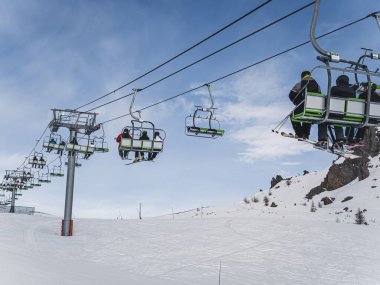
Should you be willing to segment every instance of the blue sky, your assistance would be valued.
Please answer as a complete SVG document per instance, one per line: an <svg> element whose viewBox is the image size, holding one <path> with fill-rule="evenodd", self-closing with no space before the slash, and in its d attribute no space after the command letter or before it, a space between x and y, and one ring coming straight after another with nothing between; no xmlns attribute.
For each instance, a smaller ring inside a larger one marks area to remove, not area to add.
<svg viewBox="0 0 380 285"><path fill-rule="evenodd" d="M2 134L0 142L0 166L2 170L15 168L21 163L51 119L51 108L75 108L125 83L188 47L264 1L214 1L208 0L184 1L9 1L1 0L0 5L0 125ZM106 138L110 146L109 154L97 154L77 170L74 194L74 217L114 218L120 214L127 218L137 217L136 209L141 201L144 215L157 215L202 206L234 203L262 188L268 188L271 177L277 174L292 175L308 170L317 170L327 167L334 156L314 150L308 146L273 135L270 130L292 107L286 95L299 78L300 72L319 64L315 59L316 52L308 45L299 49L217 83L213 85L218 117L227 134L221 139L207 140L184 136L184 120L197 104L209 104L206 89L195 92L142 112L143 118L154 122L158 128L166 129L167 137L164 153L159 154L156 162L125 166L118 156L114 139L122 128L130 123L129 117L105 125ZM312 8L308 8L300 13L233 47L139 94L136 100L136 108L143 107L212 80L262 59L308 39ZM309 2L274 0L272 3L206 43L156 72L106 98L111 99L130 92L132 88L140 88L280 17ZM325 49L339 52L344 58L357 59L361 54L360 47L379 49L380 40L378 27L373 19L369 19L319 41ZM357 19L380 9L380 5L372 0L326 0L322 2L317 34L322 33ZM63 216L63 210L66 178L62 178L39 189L30 190L17 202L21 205L36 206L37 210ZM130 98L99 109L99 122L128 113ZM327 84L322 73L317 73L316 77L323 88Z"/></svg>

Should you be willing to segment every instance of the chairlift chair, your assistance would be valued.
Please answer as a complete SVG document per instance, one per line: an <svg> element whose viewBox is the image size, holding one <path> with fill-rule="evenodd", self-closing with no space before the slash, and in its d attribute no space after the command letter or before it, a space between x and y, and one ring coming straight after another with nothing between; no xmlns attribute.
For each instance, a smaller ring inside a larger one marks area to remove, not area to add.
<svg viewBox="0 0 380 285"><path fill-rule="evenodd" d="M43 148L45 148L47 152L50 152L51 150L64 151L66 142L64 142L59 134L52 132L49 136L45 137L43 144Z"/></svg>
<svg viewBox="0 0 380 285"><path fill-rule="evenodd" d="M76 167L81 167L82 165L81 159L80 159L78 155L76 155L75 164ZM66 167L68 164L67 160L65 163Z"/></svg>
<svg viewBox="0 0 380 285"><path fill-rule="evenodd" d="M134 93L131 103L129 111L132 118L131 125L123 128L123 130L128 129L130 134L131 138L121 138L121 141L119 145L119 150L126 151L130 152L131 151L139 153L158 153L163 151L164 143L166 136L166 134L164 130L156 128L153 122L141 120L141 116L140 111L137 110L139 117L134 116L133 107L134 103L137 92L142 91L139 89L133 89ZM145 131L150 140L141 140L140 138ZM158 131L161 140L154 140L154 136Z"/></svg>
<svg viewBox="0 0 380 285"><path fill-rule="evenodd" d="M39 182L42 183L51 183L51 178L50 180L49 172L44 173L40 174L40 175L38 179Z"/></svg>
<svg viewBox="0 0 380 285"><path fill-rule="evenodd" d="M72 141L67 143L66 146L66 150L70 152L75 152L83 154L93 154L95 151L95 145L93 139L92 140L88 134L87 137L88 138L82 138L76 143Z"/></svg>
<svg viewBox="0 0 380 285"><path fill-rule="evenodd" d="M40 183L38 178L33 178L31 181L31 186L38 187L42 186L41 183Z"/></svg>
<svg viewBox="0 0 380 285"><path fill-rule="evenodd" d="M219 121L215 118L214 113L217 108L214 108L214 99L211 92L211 86L208 84L204 85L207 86L211 102L211 106L209 107L195 106L195 112L186 117L185 122L185 134L189 136L193 136L207 138L211 138L215 139L224 135L224 130L220 129L220 125Z"/></svg>
<svg viewBox="0 0 380 285"><path fill-rule="evenodd" d="M109 143L105 142L105 134L103 124L100 124L100 126L102 130L102 136L98 137L94 136L93 138L95 146L95 152L103 152L101 153L109 152L108 144Z"/></svg>
<svg viewBox="0 0 380 285"><path fill-rule="evenodd" d="M338 71L344 73L350 73L356 76L361 75L366 76L368 86L371 86L371 76L380 77L380 73L369 71L367 66L359 62L342 59L338 54L332 52L328 52L322 49L318 44L315 37L315 31L317 18L319 10L320 0L316 0L310 34L311 40L314 47L322 56L318 56L317 59L325 64L316 67L310 72L313 72L318 69L323 69L327 71L328 81L328 88L326 94L305 92L304 109L301 114L295 114L293 110L291 116L293 120L297 120L303 122L307 122L319 124L323 123L327 123L345 126L352 126L359 128L369 126L378 126L380 123L380 104L375 102L368 102L364 100L356 98L341 98L331 96L332 75L332 71ZM329 63L342 64L349 64L345 67L333 67ZM371 91L368 87L368 94L367 98L371 98ZM374 53L373 58L379 58Z"/></svg>
<svg viewBox="0 0 380 285"><path fill-rule="evenodd" d="M37 167L42 168L46 166L46 159L43 155L43 154L38 152L34 152L34 154L29 157L28 162L32 167L37 168Z"/></svg>
<svg viewBox="0 0 380 285"><path fill-rule="evenodd" d="M64 175L64 173L62 169L61 170L61 166L53 166L53 168L51 172L50 173L51 176L56 177L63 177Z"/></svg>

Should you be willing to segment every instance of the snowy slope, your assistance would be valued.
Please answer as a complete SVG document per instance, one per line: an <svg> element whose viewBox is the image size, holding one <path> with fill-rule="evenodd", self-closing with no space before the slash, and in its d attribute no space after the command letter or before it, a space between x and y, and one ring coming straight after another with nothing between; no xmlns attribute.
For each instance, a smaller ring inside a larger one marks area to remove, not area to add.
<svg viewBox="0 0 380 285"><path fill-rule="evenodd" d="M362 181L355 180L348 184L333 191L327 191L315 196L309 201L305 198L306 194L313 188L319 185L323 180L327 173L328 169L321 171L293 177L288 180L283 180L270 190L261 192L255 195L259 200L259 203L253 203L253 207L278 213L289 214L293 213L297 214L301 213L310 212L312 200L317 207L317 211L313 215L320 219L326 220L337 219L353 223L355 218L355 214L359 208L366 211L365 215L368 223L376 225L380 222L380 164L379 155L370 160L369 166L370 176ZM335 198L334 202L331 204L318 208L318 203L325 197ZM270 203L274 202L279 206L275 208L265 207L262 203L264 196L268 196ZM350 201L342 202L348 196L353 197ZM341 158L334 163L342 163ZM349 207L347 211L343 210L345 207ZM331 217L332 213L336 217Z"/></svg>
<svg viewBox="0 0 380 285"><path fill-rule="evenodd" d="M201 285L218 284L219 264L222 263L221 284L319 284L380 284L380 227L378 223L380 219L380 176L379 157L371 161L370 177L362 181L356 181L335 191L325 192L313 198L316 204L324 196L335 197L335 203L317 209L314 213L310 212L311 202L304 198L310 189L320 184L328 170L293 177L288 181L282 181L272 189L257 193L258 203L247 204L243 202L230 206L207 207L155 218L141 220L75 220L74 237L59 237L60 219L53 217L0 214L0 263L1 273L0 284L139 284L197 284ZM366 215L369 226L353 224L354 213L358 207L367 210ZM264 207L263 196L269 196L270 203L275 202L277 207ZM346 196L354 196L352 200L341 203ZM349 211L343 211L343 207L348 207Z"/></svg>

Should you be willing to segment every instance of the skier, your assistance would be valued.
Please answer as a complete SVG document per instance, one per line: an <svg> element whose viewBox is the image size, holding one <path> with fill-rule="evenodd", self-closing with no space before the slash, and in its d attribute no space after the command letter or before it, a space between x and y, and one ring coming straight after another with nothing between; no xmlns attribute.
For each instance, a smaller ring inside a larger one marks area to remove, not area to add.
<svg viewBox="0 0 380 285"><path fill-rule="evenodd" d="M369 127L364 127L366 128L359 128L355 136L357 144L362 144L363 142L364 137L365 133L368 128ZM377 85L374 83L373 83L371 85L371 102L380 102L380 93L379 95L376 91L377 89ZM368 84L363 84L362 86L364 87L363 91L360 92L358 98L363 99L367 101L368 93Z"/></svg>
<svg viewBox="0 0 380 285"><path fill-rule="evenodd" d="M136 162L140 160L144 160L144 152L138 152L136 151L135 153L135 157L134 162ZM147 131L142 131L142 133L139 139L140 140L150 140L149 136L147 135ZM140 153L140 158L139 156ZM149 154L148 155L149 157Z"/></svg>
<svg viewBox="0 0 380 285"><path fill-rule="evenodd" d="M154 138L153 140L154 142L152 143L157 142L161 142L163 141L161 137L160 138L160 134L157 130L154 134ZM148 160L151 160L155 159L158 153L159 152L151 152L153 153L149 153L148 158Z"/></svg>
<svg viewBox="0 0 380 285"><path fill-rule="evenodd" d="M47 151L49 153L54 149L49 145L54 144L52 145L56 144L56 140L53 138L52 137L49 141Z"/></svg>
<svg viewBox="0 0 380 285"><path fill-rule="evenodd" d="M42 156L39 160L39 164L40 162L39 167L39 168L43 168L46 163L46 162Z"/></svg>
<svg viewBox="0 0 380 285"><path fill-rule="evenodd" d="M57 151L57 155L58 153L61 157L63 154L63 150L66 144L65 141L62 140L59 145L60 147Z"/></svg>
<svg viewBox="0 0 380 285"><path fill-rule="evenodd" d="M289 98L296 107L293 114L297 115L303 113L304 109L304 102L305 98L306 90L311 92L320 93L320 88L318 84L309 71L303 71L301 74L301 81L296 84L292 89L289 94ZM310 134L311 124L303 122L304 123L298 122L294 119L291 120L296 137L301 138L308 139Z"/></svg>
<svg viewBox="0 0 380 285"><path fill-rule="evenodd" d="M116 139L116 143L117 141L119 144L119 154L122 159L126 159L128 157L129 151L120 149L121 143L122 138L127 138L131 139L132 138L130 134L129 135L129 130L126 128L124 128L122 133L120 133Z"/></svg>
<svg viewBox="0 0 380 285"><path fill-rule="evenodd" d="M89 158L93 153L88 151L88 149L83 158L87 160L89 159ZM89 143L88 148L95 148L95 144L94 140L90 140Z"/></svg>
<svg viewBox="0 0 380 285"><path fill-rule="evenodd" d="M37 168L38 160L36 156L34 156L32 160L32 167Z"/></svg>
<svg viewBox="0 0 380 285"><path fill-rule="evenodd" d="M355 98L356 96L356 89L355 87L351 87L349 83L349 77L346 75L341 75L337 78L336 82L336 86L333 86L331 90L331 96L345 98ZM343 128L338 126L334 126L335 134L335 138L337 143L339 147L342 147L345 142L346 144L346 139L343 134ZM346 134L348 135L348 139L347 137L349 143L353 143L353 135L355 130L352 128L348 129L348 131L346 127Z"/></svg>

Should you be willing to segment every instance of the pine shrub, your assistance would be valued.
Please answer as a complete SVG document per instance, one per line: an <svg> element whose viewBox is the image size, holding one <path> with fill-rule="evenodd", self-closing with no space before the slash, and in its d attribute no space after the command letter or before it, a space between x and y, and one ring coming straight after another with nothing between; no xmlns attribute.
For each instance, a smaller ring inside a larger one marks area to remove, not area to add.
<svg viewBox="0 0 380 285"><path fill-rule="evenodd" d="M266 195L263 199L265 206L268 206L269 205L269 201L270 201L268 197Z"/></svg>
<svg viewBox="0 0 380 285"><path fill-rule="evenodd" d="M356 214L355 215L355 223L358 224L365 224L366 222L365 217L363 211L359 210L361 209L359 207L358 210Z"/></svg>

